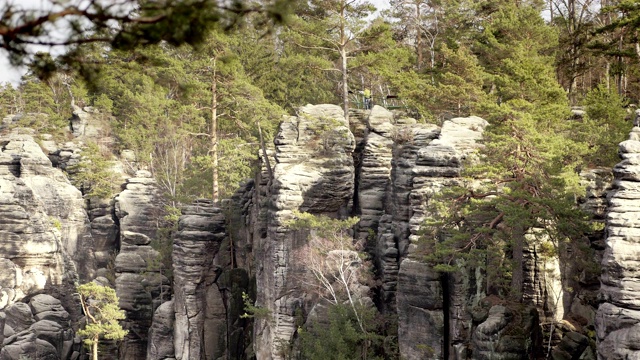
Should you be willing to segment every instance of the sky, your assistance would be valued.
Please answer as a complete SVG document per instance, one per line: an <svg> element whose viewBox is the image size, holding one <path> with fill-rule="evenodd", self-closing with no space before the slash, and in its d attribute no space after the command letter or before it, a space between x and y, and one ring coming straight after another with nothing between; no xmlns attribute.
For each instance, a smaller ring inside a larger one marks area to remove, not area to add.
<svg viewBox="0 0 640 360"><path fill-rule="evenodd" d="M5 83L11 83L15 85L19 83L21 77L26 71L26 69L13 67L9 62L7 52L0 48L0 84ZM0 0L0 9L9 4L21 7L25 9L44 9L51 8L51 0ZM370 0L379 10L389 8L389 0ZM57 51L61 52L61 49L54 49L50 52L54 53ZM48 49L44 48L39 51L47 51Z"/></svg>
<svg viewBox="0 0 640 360"><path fill-rule="evenodd" d="M8 54L4 49L0 49L0 84L8 82L15 84L19 83L20 78L26 71L26 69L21 69L13 67L9 62L8 58ZM5 6L10 5L14 6L15 8L44 10L52 7L50 0L0 0L0 9L3 9Z"/></svg>

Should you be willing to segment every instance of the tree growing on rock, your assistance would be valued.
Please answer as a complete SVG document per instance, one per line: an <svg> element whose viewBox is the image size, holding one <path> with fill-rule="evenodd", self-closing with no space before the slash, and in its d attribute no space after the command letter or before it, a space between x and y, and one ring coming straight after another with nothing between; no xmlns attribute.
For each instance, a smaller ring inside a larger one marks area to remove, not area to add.
<svg viewBox="0 0 640 360"><path fill-rule="evenodd" d="M491 86L487 98L479 107L491 125L485 133L485 146L480 152L481 162L466 169L470 186L458 188L443 196L444 202L433 201L431 210L433 217L427 228L431 230L429 256L438 261L440 270L454 270L457 259L476 260L475 264L488 270L487 293L508 297L517 302L523 301L525 275L523 265L524 253L531 237L550 240L555 246L553 257L558 255L569 239L576 239L588 232L585 215L576 206L575 197L582 192L577 171L583 164L588 147L582 138L577 137L576 122L568 121L568 103L564 90L558 85L553 72L553 58L546 54L553 39L553 32L540 16L540 6L535 2L516 4L505 2L499 8L485 10L486 18L476 50Z"/></svg>
<svg viewBox="0 0 640 360"><path fill-rule="evenodd" d="M92 348L92 360L98 360L98 345L101 338L112 340L121 340L127 335L128 331L123 329L118 321L125 319L125 312L119 308L119 301L114 289L100 285L94 282L90 282L79 286L77 288L83 310L86 317L86 324L84 329L78 331L78 335L84 338L84 343Z"/></svg>
<svg viewBox="0 0 640 360"><path fill-rule="evenodd" d="M294 212L296 219L289 224L290 228L309 231L307 246L303 247L298 254L311 276L307 283L315 289L315 293L329 305L328 310L329 324L316 323L310 324L305 331L312 333L311 338L302 330L303 343L302 350L306 358L314 359L319 358L331 359L346 358L361 358L366 359L376 335L372 328L372 320L375 316L375 311L365 300L368 296L368 287L364 284L368 282L369 272L363 254L359 251L348 231L360 220L354 217L343 220L334 219L324 216L317 216L307 213ZM331 346L337 350L343 349L343 357L322 353L322 357L317 357L315 351L322 347L319 343L352 344L348 346Z"/></svg>
<svg viewBox="0 0 640 360"><path fill-rule="evenodd" d="M300 47L312 51L320 51L336 57L338 62L335 67L326 70L339 72L341 77L341 86L339 92L341 96L345 115L348 121L349 99L349 60L358 53L367 49L362 40L371 40L379 37L384 28L375 26L368 26L366 19L376 11L372 3L364 0L339 0L321 1L313 0L308 3L308 8L294 22L294 30L301 36L293 41Z"/></svg>

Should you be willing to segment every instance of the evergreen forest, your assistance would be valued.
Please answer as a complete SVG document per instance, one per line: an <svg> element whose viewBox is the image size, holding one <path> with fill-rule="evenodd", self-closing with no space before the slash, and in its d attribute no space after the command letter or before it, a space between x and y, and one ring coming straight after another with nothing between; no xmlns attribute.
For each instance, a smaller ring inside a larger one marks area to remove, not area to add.
<svg viewBox="0 0 640 360"><path fill-rule="evenodd" d="M150 170L163 192L169 223L175 224L180 207L202 197L221 203L230 198L243 180L256 175L260 155L271 150L280 121L306 104L337 104L344 109L346 118L353 109L364 109L370 102L413 117L419 122L439 125L454 117L479 116L489 122L477 161L467 165L464 175L467 184L449 189L429 205L433 215L425 225L423 258L444 274L455 271L458 258L472 263L492 252L507 253L512 262L488 265L488 292L517 302L522 300L522 247L531 229L541 229L556 245L597 230L575 203L585 193L579 176L582 171L602 167L611 169L618 161L618 143L627 139L640 99L640 0L390 0L378 9L368 0L327 0L231 1L227 7L207 0L160 1L132 1L144 22L110 12L111 8L94 0L84 9L61 2L45 17L5 5L0 23L0 47L13 63L29 69L18 84L0 84L0 118L23 113L47 114L23 125L65 141L65 129L75 107L95 109L109 125L104 135L115 141L85 144L82 161L72 176L88 197L110 198L120 185L109 177L111 159L125 151L133 154L138 167ZM358 317L358 309L338 307L332 310L328 338L348 350L353 347L375 350L374 330L354 327L347 329L335 319ZM48 23L53 23L67 18L68 38L47 40ZM66 45L52 55L40 49L53 43ZM321 348L324 343L302 336L309 349ZM347 340L334 339L337 332L350 335ZM306 358L327 358L310 353Z"/></svg>

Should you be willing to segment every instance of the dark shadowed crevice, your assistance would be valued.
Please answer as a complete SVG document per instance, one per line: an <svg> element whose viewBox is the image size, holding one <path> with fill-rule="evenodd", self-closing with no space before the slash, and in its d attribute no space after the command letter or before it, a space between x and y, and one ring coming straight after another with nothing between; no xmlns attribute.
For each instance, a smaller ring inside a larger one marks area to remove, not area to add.
<svg viewBox="0 0 640 360"><path fill-rule="evenodd" d="M443 301L443 342L443 359L449 359L450 347L451 346L450 341L450 295L449 274L443 272L440 276L440 280L441 284Z"/></svg>

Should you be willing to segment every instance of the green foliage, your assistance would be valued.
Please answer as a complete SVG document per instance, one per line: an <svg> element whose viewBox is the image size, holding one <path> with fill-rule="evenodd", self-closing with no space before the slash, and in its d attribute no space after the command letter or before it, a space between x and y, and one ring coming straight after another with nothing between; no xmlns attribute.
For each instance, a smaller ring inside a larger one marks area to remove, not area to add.
<svg viewBox="0 0 640 360"><path fill-rule="evenodd" d="M629 131L631 124L625 120L627 114L624 108L625 103L619 95L613 90L608 90L604 84L600 84L599 86L591 90L587 95L584 101L586 109L586 115L584 119L584 124L580 128L579 136L587 142L591 150L587 160L587 165L613 167L619 160L617 149L617 144L625 140Z"/></svg>
<svg viewBox="0 0 640 360"><path fill-rule="evenodd" d="M295 230L313 230L316 236L330 238L341 238L347 236L347 231L357 224L360 218L355 217L351 217L343 220L330 218L323 215L315 215L305 212L293 211L294 219L286 223L286 225Z"/></svg>
<svg viewBox="0 0 640 360"><path fill-rule="evenodd" d="M152 248L158 252L156 258L148 260L146 271L150 272L149 276L157 276L158 273L168 279L169 284L173 284L173 264L172 260L173 246L173 235L177 230L178 217L175 214L176 209L179 213L179 210L165 205L167 214L164 218L161 226L157 229L156 236L152 239L150 244ZM172 286L167 287L163 286L163 281L159 280L160 286L159 295L162 300L169 300L171 297ZM156 289L149 289L150 292L155 292ZM163 291L168 288L168 294Z"/></svg>
<svg viewBox="0 0 640 360"><path fill-rule="evenodd" d="M270 319L272 315L268 309L260 307L254 305L255 299L252 299L250 295L245 292L242 292L242 299L244 306L244 313L240 317L244 319L251 318L255 318Z"/></svg>
<svg viewBox="0 0 640 360"><path fill-rule="evenodd" d="M59 218L53 216L49 216L49 221L51 225L52 226L59 231L62 229L62 224Z"/></svg>
<svg viewBox="0 0 640 360"><path fill-rule="evenodd" d="M327 315L311 320L305 327L297 329L300 340L300 358L311 360L337 360L360 359L382 359L375 354L382 355L380 351L384 338L376 333L376 323L377 311L373 308L358 307L358 312L361 318L367 325L365 333L360 328L354 311L350 306L339 304L319 309Z"/></svg>
<svg viewBox="0 0 640 360"><path fill-rule="evenodd" d="M111 154L106 150L101 149L99 144L92 141L87 143L82 151L82 157L79 163L68 168L72 182L77 188L82 190L85 197L90 198L94 197L96 198L107 199L113 196L119 185L118 179L112 169L113 163L111 160Z"/></svg>
<svg viewBox="0 0 640 360"><path fill-rule="evenodd" d="M0 119L1 119L8 115L14 115L21 111L20 98L20 94L18 90L14 88L11 84L0 84Z"/></svg>
<svg viewBox="0 0 640 360"><path fill-rule="evenodd" d="M87 317L87 323L84 328L78 331L77 334L84 338L84 343L89 346L95 346L100 338L112 340L121 340L127 335L128 331L124 330L118 321L125 319L125 312L119 308L118 301L115 290L110 288L99 285L93 282L89 282L78 286L77 291L81 298L84 312Z"/></svg>
<svg viewBox="0 0 640 360"><path fill-rule="evenodd" d="M259 27L266 24L272 25L283 22L290 8L289 1L277 0L261 3L238 0L222 6L214 1L188 0L168 0L160 6L152 1L125 0L115 4L94 2L79 5L74 3L63 2L52 8L44 10L33 7L24 7L10 2L0 5L0 46L9 53L9 58L14 65L29 65L34 73L43 78L49 78L57 69L75 69L82 75L90 79L95 74L96 68L101 63L81 61L87 47L78 45L95 44L121 50L130 50L140 47L163 43L175 46L186 44L197 46L204 42L212 30L230 28L239 23L249 14L258 14L253 20L252 25ZM33 54L30 46L34 44L71 45L69 52L55 59L47 53ZM54 37L48 36L48 31L61 25L67 31Z"/></svg>
<svg viewBox="0 0 640 360"><path fill-rule="evenodd" d="M548 256L558 256L559 250L580 239L590 232L587 216L576 207L575 198L582 193L577 172L583 165L590 146L577 134L582 124L569 120L568 105L565 93L556 82L550 49L554 46L556 37L553 29L545 25L535 4L523 4L517 6L509 1L489 11L476 47L479 63L485 73L484 86L491 90L475 106L490 123L485 132L484 145L479 152L479 161L465 167L466 183L451 187L429 202L429 217L425 227L425 252L427 260L433 263L436 270L447 272L454 271L461 266L479 266L486 270L489 293L518 298L522 293L523 270L522 266L523 248L533 241L546 244Z"/></svg>
<svg viewBox="0 0 640 360"><path fill-rule="evenodd" d="M273 137L276 125L284 112L264 98L262 91L251 83L236 53L242 51L244 45L240 37L213 31L196 51L185 47L173 48L164 45L145 48L134 52L136 61L131 61L131 53L113 51L103 54L98 49L96 56L109 58L112 64L105 68L94 81L93 105L111 112L117 121L113 125L115 135L120 141L121 147L133 150L141 164L148 166L169 199L174 202L188 202L196 198L211 197L213 156L211 152L212 100L212 82L216 81L217 109L217 151L220 195L224 198L232 195L239 182L253 174L258 145L257 121L261 123L267 141ZM126 71L127 77L121 76Z"/></svg>

